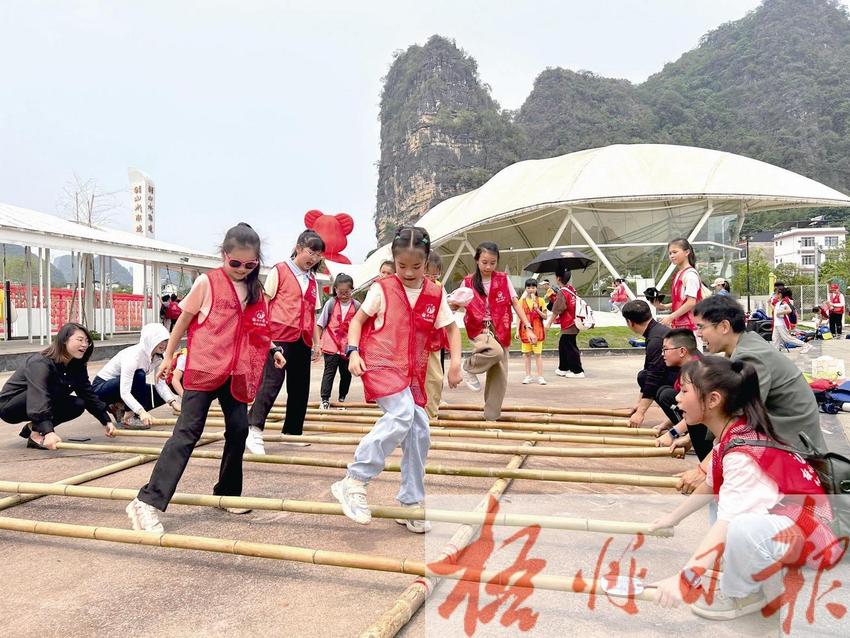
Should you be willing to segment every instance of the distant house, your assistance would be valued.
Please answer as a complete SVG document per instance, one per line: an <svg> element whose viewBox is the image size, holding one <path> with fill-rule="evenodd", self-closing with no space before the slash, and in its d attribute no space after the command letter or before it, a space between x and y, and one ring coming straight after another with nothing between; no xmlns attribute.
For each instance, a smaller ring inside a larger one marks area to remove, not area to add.
<svg viewBox="0 0 850 638"><path fill-rule="evenodd" d="M792 263L798 266L805 272L814 272L816 260L816 249L821 250L821 257L818 263L823 263L822 251L835 248L845 243L847 232L844 227L802 227L789 230L775 234L773 238L773 265L777 266L784 263Z"/></svg>
<svg viewBox="0 0 850 638"><path fill-rule="evenodd" d="M761 231L751 236L749 242L749 250L754 251L760 249L768 263L774 264L774 231ZM738 246L742 251L739 257L745 259L747 256L746 252L747 246L747 242L739 241Z"/></svg>

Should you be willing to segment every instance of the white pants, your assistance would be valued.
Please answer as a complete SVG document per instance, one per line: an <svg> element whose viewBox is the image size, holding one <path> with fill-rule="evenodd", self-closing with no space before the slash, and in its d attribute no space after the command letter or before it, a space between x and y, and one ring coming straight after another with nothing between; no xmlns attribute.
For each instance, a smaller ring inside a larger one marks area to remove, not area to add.
<svg viewBox="0 0 850 638"><path fill-rule="evenodd" d="M783 560L789 547L786 543L774 539L782 531L792 526L794 521L783 515L745 513L737 516L729 523L724 554L725 564L720 581L720 589L727 597L742 598L763 588L767 583L763 580L756 580L754 576ZM781 587L781 569L770 580L770 587ZM779 591L765 593L770 597L778 595Z"/></svg>
<svg viewBox="0 0 850 638"><path fill-rule="evenodd" d="M360 442L355 452L354 461L348 465L348 477L367 482L383 471L387 457L401 444L402 449L401 472L401 485L397 500L405 506L423 502L425 495L424 487L425 465L430 445L429 419L424 409L415 404L410 389L406 388L399 393L378 399L377 403L384 413L371 430Z"/></svg>

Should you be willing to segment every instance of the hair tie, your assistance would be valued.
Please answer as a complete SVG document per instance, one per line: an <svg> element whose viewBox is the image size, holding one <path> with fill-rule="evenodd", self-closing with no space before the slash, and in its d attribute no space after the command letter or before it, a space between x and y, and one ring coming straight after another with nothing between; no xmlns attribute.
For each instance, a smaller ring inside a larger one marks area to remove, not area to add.
<svg viewBox="0 0 850 638"><path fill-rule="evenodd" d="M731 370L737 373L741 373L743 369L744 364L743 361L739 360L735 360L731 362Z"/></svg>

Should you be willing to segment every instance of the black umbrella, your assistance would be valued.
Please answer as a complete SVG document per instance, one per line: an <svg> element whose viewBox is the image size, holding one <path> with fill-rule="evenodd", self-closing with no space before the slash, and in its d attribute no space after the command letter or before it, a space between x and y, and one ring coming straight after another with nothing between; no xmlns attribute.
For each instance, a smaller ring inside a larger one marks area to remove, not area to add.
<svg viewBox="0 0 850 638"><path fill-rule="evenodd" d="M541 253L534 259L524 267L524 270L536 273L546 273L555 272L561 268L569 270L585 269L595 261L579 251L573 250L549 250Z"/></svg>

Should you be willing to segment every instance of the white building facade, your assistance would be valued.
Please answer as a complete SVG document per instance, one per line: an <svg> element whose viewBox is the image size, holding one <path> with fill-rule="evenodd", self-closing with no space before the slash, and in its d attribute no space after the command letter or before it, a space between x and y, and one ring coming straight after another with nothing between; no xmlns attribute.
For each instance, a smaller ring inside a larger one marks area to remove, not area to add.
<svg viewBox="0 0 850 638"><path fill-rule="evenodd" d="M774 235L774 266L786 263L792 263L798 266L805 272L814 272L816 261L816 251L821 253L816 263L822 264L824 258L823 253L844 244L846 239L847 232L844 227L809 227L805 228L796 228Z"/></svg>

